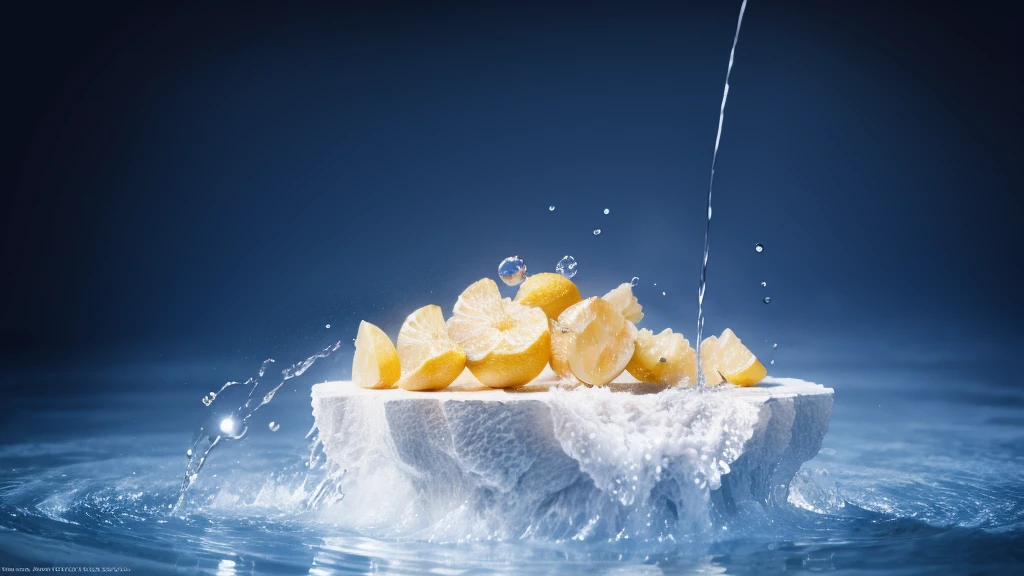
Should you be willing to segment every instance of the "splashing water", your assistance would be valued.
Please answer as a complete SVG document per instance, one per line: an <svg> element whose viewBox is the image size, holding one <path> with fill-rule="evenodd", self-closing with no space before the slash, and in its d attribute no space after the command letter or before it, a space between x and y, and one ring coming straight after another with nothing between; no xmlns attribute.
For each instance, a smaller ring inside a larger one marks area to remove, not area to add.
<svg viewBox="0 0 1024 576"><path fill-rule="evenodd" d="M698 391L705 388L706 378L701 366L700 357L700 352L704 320L703 303L706 287L706 279L709 250L709 234L712 209L711 205L715 168L722 132L726 102L729 90L729 79L734 62L734 58L747 1L743 0L740 10L729 60L721 105L719 122L710 173L708 198L707 203L707 217L705 222L704 249L698 294L698 313L696 343L697 385Z"/></svg>
<svg viewBox="0 0 1024 576"><path fill-rule="evenodd" d="M566 255L557 263L555 269L557 273L569 279L573 278L577 272L577 263L571 255Z"/></svg>
<svg viewBox="0 0 1024 576"><path fill-rule="evenodd" d="M524 279L526 275L527 269L526 263L517 255L504 259L499 265L498 270L498 274L500 278L506 285L513 286L520 284Z"/></svg>
<svg viewBox="0 0 1024 576"><path fill-rule="evenodd" d="M248 429L247 422L258 409L272 401L276 393L288 380L303 375L318 359L326 357L340 348L342 342L338 341L303 361L295 364L281 372L281 380L262 397L258 403L254 403L254 395L269 367L276 360L268 359L263 362L257 374L244 382L230 381L225 383L217 393L212 392L202 399L208 408L224 390L233 386L249 386L249 392L243 405L229 412L218 421L218 431L207 431L205 425L198 428L192 445L186 452L188 461L176 503L171 506L172 511L177 511L183 503L187 492L197 479L212 450L223 440L238 440L244 437Z"/></svg>

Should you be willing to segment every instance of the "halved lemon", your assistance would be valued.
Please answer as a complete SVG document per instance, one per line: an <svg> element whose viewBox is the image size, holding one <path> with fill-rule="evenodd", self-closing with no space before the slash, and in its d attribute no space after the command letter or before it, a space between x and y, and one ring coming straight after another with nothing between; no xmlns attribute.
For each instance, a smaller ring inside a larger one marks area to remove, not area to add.
<svg viewBox="0 0 1024 576"><path fill-rule="evenodd" d="M592 386L602 386L611 382L623 372L633 354L637 331L632 322L626 320L613 304L601 298L591 297L567 308L559 317L557 323L567 330L566 355L570 371L579 380Z"/></svg>
<svg viewBox="0 0 1024 576"><path fill-rule="evenodd" d="M634 354L625 368L633 377L643 382L676 385L686 379L690 385L696 383L696 353L687 340L679 333L673 333L671 329L666 329L656 336L651 330L643 329L638 332Z"/></svg>
<svg viewBox="0 0 1024 576"><path fill-rule="evenodd" d="M637 299L633 294L631 283L624 283L605 294L602 298L611 303L622 314L624 318L635 324L639 323L644 316L642 308Z"/></svg>
<svg viewBox="0 0 1024 576"><path fill-rule="evenodd" d="M555 319L568 307L582 300L579 290L571 280L559 274L551 273L538 273L527 278L521 285L515 297L515 302L525 305L541 308L549 319Z"/></svg>
<svg viewBox="0 0 1024 576"><path fill-rule="evenodd" d="M713 350L708 357L708 361L715 371L726 381L738 386L753 386L762 381L767 374L766 368L742 343L740 339L730 329L726 328L718 339L710 344ZM704 364L705 351L702 344L702 364ZM711 384L711 379L708 375L707 384ZM706 343L714 337L709 337Z"/></svg>
<svg viewBox="0 0 1024 576"><path fill-rule="evenodd" d="M481 383L493 388L501 388L521 386L536 378L549 362L551 345L547 316L541 308L524 305L507 298L502 299L496 283L487 277L471 285L459 296L447 327L448 336L466 351L466 367Z"/></svg>
<svg viewBox="0 0 1024 576"><path fill-rule="evenodd" d="M352 368L352 381L358 385L365 388L380 389L393 388L401 375L400 362L397 350L388 336L378 326L361 320L355 342L355 351Z"/></svg>
<svg viewBox="0 0 1024 576"><path fill-rule="evenodd" d="M417 310L407 317L400 330L397 341L397 351L400 361L402 375L396 384L404 389L418 391L446 389L460 374L466 366L466 355L463 349L449 339L441 308L435 305L428 305Z"/></svg>

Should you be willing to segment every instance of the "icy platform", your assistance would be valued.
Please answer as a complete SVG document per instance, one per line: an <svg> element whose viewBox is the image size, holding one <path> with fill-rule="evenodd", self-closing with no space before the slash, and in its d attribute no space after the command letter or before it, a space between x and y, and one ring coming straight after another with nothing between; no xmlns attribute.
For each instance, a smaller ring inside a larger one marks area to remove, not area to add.
<svg viewBox="0 0 1024 576"><path fill-rule="evenodd" d="M624 378L605 388L562 388L549 373L524 388L508 391L487 389L465 376L440 393L361 389L350 382L326 382L312 387L313 413L327 459L343 470L344 500L331 511L334 521L359 529L392 534L414 534L433 539L536 537L587 540L603 538L664 537L704 532L741 511L765 510L786 504L790 481L803 463L817 454L827 429L833 401L833 389L801 380L769 378L753 389L721 386L702 393L689 389L660 389Z"/></svg>

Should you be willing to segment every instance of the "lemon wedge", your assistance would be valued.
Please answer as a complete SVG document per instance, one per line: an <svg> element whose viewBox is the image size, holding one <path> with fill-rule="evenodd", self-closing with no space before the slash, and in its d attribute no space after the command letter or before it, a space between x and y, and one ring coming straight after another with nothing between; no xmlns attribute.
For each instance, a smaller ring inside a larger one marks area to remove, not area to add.
<svg viewBox="0 0 1024 576"><path fill-rule="evenodd" d="M355 351L352 368L352 381L358 385L365 388L380 389L393 388L401 375L400 362L397 350L388 336L378 326L361 320L355 341Z"/></svg>
<svg viewBox="0 0 1024 576"><path fill-rule="evenodd" d="M503 388L520 386L536 378L548 363L551 349L548 319L542 308L529 306L501 297L496 283L486 277L469 286L459 297L447 326L448 336L466 351L466 367L480 382L492 388Z"/></svg>
<svg viewBox="0 0 1024 576"><path fill-rule="evenodd" d="M673 333L671 329L666 329L656 336L651 330L643 329L638 332L633 355L625 369L635 378L643 382L676 385L686 379L692 386L696 381L696 353L687 340L679 333Z"/></svg>
<svg viewBox="0 0 1024 576"><path fill-rule="evenodd" d="M551 273L538 273L527 278L521 285L515 297L515 301L521 304L541 308L549 319L555 319L568 307L582 300L579 290L571 280L559 274Z"/></svg>
<svg viewBox="0 0 1024 576"><path fill-rule="evenodd" d="M550 320L551 348L551 356L549 364L559 379L574 384L579 384L581 383L572 373L569 367L568 358L568 348L569 344L572 339L572 334L568 329L563 327L555 320Z"/></svg>
<svg viewBox="0 0 1024 576"><path fill-rule="evenodd" d="M586 384L600 386L610 383L623 371L633 355L637 331L634 325L621 314L612 303L598 297L591 297L569 307L559 316L557 323L569 332L559 333L567 338L565 349L568 367L575 377Z"/></svg>
<svg viewBox="0 0 1024 576"><path fill-rule="evenodd" d="M713 336L706 339L701 348L701 363L706 375L706 384L711 385L721 383L723 380L738 386L753 386L762 381L767 374L766 368L743 344L731 329L726 328L717 339Z"/></svg>
<svg viewBox="0 0 1024 576"><path fill-rule="evenodd" d="M624 283L605 294L602 298L612 304L623 316L627 320L635 324L639 323L644 316L642 308L637 299L633 294L631 283Z"/></svg>
<svg viewBox="0 0 1024 576"><path fill-rule="evenodd" d="M446 388L457 378L466 366L466 355L463 349L449 339L441 309L435 305L428 305L417 310L407 317L400 330L397 341L397 352L401 365L401 377L396 384L402 388L415 391L438 390Z"/></svg>

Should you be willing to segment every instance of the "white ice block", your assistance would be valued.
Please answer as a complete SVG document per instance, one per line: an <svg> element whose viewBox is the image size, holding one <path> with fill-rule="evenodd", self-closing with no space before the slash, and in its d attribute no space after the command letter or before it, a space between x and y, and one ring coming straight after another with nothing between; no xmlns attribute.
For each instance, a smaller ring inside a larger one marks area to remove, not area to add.
<svg viewBox="0 0 1024 576"><path fill-rule="evenodd" d="M527 537L591 539L674 535L702 532L742 510L785 505L790 481L803 463L817 454L828 426L833 399L831 388L799 380L769 378L756 388L721 386L700 394L692 389L661 389L624 378L605 388L563 388L548 373L519 390L489 390L465 376L446 391L364 390L349 382L326 382L312 387L313 412L327 458L347 471L341 486L346 498L330 511L333 521L362 530L388 534L417 534L426 538L512 538Z"/></svg>

